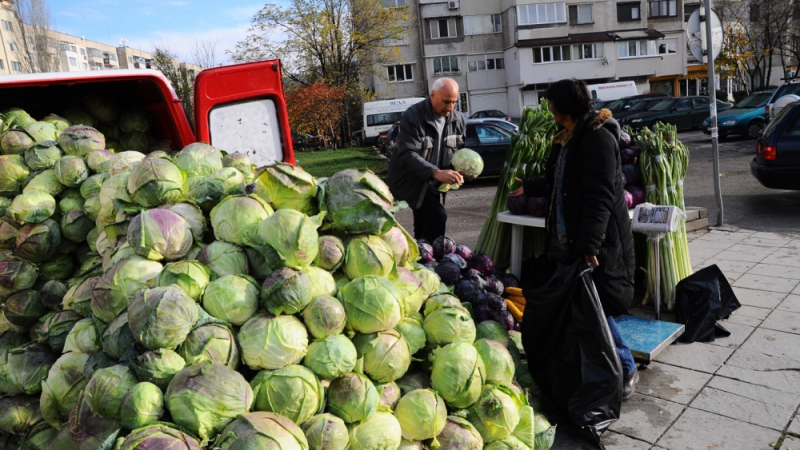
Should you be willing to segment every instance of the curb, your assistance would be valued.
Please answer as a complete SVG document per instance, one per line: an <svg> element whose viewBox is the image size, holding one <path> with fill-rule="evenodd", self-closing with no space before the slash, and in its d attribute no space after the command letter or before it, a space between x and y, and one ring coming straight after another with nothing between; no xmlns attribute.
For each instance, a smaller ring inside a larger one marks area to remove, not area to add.
<svg viewBox="0 0 800 450"><path fill-rule="evenodd" d="M686 207L686 232L696 231L703 229L708 229L709 225L708 216L708 212L706 208L698 207Z"/></svg>

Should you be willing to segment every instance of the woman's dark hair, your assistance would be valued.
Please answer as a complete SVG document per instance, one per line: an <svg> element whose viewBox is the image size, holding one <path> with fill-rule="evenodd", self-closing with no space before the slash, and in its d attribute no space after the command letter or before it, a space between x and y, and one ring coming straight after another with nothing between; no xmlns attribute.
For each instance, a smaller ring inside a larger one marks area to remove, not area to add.
<svg viewBox="0 0 800 450"><path fill-rule="evenodd" d="M560 114L564 114L569 116L576 121L592 109L591 98L586 85L582 80L573 79L565 79L555 82L549 87L544 96Z"/></svg>

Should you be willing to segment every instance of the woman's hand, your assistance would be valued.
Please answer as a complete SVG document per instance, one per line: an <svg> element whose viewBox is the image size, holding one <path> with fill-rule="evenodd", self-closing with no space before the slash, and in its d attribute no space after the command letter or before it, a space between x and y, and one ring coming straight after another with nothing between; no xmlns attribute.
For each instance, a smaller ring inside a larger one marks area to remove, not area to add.
<svg viewBox="0 0 800 450"><path fill-rule="evenodd" d="M524 186L520 186L519 188L513 191L508 194L508 197L516 197L524 195ZM515 177L514 181L521 185L523 182L523 180Z"/></svg>
<svg viewBox="0 0 800 450"><path fill-rule="evenodd" d="M585 255L585 260L586 264L593 268L593 269L598 267L599 265L596 255Z"/></svg>

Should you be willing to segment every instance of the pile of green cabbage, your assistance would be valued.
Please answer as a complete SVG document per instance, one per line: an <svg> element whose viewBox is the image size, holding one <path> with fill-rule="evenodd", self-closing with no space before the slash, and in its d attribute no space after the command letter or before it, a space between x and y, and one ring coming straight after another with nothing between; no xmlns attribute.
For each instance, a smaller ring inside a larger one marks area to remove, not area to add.
<svg viewBox="0 0 800 450"><path fill-rule="evenodd" d="M0 447L32 449L256 449L369 450L438 448L447 449L548 449L556 430L534 410L520 348L499 323L484 322L476 328L469 309L452 294L433 271L417 266L418 245L394 219L398 205L384 183L371 172L349 169L319 181L299 168L282 163L255 171L247 156L197 143L176 151L112 151L100 130L53 115L37 122L19 108L0 114L0 409ZM107 127L116 122L127 133L144 133L150 125L143 111L119 112L90 97L83 102L90 112L71 116Z"/></svg>

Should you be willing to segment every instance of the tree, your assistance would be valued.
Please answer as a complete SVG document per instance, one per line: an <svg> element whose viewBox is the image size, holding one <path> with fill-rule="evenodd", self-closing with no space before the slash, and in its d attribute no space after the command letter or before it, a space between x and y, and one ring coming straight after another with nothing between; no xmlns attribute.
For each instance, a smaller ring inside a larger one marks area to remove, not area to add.
<svg viewBox="0 0 800 450"><path fill-rule="evenodd" d="M336 131L346 111L344 102L347 97L347 92L345 88L331 86L322 82L317 82L310 86L296 88L287 92L286 97L290 126L293 131L300 133L308 133L320 136L330 135L336 137ZM323 143L327 147L328 143L323 138Z"/></svg>
<svg viewBox="0 0 800 450"><path fill-rule="evenodd" d="M24 72L51 72L60 69L60 65L57 61L57 47L52 33L53 23L49 7L45 0L17 0L14 4L14 11L18 23L14 25L18 51L23 55L19 59Z"/></svg>
<svg viewBox="0 0 800 450"><path fill-rule="evenodd" d="M197 40L191 45L190 50L192 60L194 64L203 68L211 68L218 65L216 55L216 40Z"/></svg>
<svg viewBox="0 0 800 450"><path fill-rule="evenodd" d="M309 86L321 81L330 86L344 88L347 94L342 101L347 111L359 111L354 105L361 105L365 91L362 86L362 81L383 63L393 62L399 52L395 46L386 45L387 41L405 39L408 32L408 13L406 8L384 7L382 0L288 0L284 3L268 3L253 17L247 38L237 44L232 56L235 61L251 61L278 58L284 62L284 75L292 82L302 86ZM341 126L340 136L349 136L351 122L359 120L348 112Z"/></svg>
<svg viewBox="0 0 800 450"><path fill-rule="evenodd" d="M155 67L161 71L170 82L177 95L182 101L183 106L189 120L192 121L194 117L194 93L195 73L178 64L176 56L166 49L156 47L154 54Z"/></svg>

